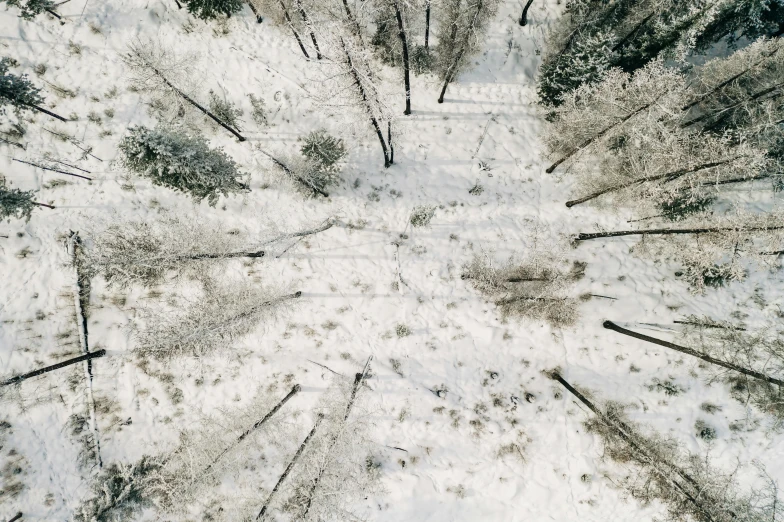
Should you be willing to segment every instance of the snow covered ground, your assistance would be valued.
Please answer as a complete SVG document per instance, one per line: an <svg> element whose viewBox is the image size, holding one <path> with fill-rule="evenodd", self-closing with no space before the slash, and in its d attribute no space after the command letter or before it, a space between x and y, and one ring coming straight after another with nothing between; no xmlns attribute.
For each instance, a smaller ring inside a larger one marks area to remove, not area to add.
<svg viewBox="0 0 784 522"><path fill-rule="evenodd" d="M782 318L782 274L752 274L748 281L695 297L672 275L677 267L656 264L629 254L633 239L622 238L570 247L569 235L624 224L633 212L564 207L570 193L569 176L544 174L534 80L545 32L562 7L552 0L534 4L526 28L516 25L521 3L504 0L476 65L449 87L444 104L437 104L438 82L423 76L413 78L413 115L402 117L402 84L389 83L398 114L394 166L384 170L378 145L371 134L351 135L346 115L313 103L313 69L284 28L256 23L248 10L230 20L226 35L216 25L195 21L170 0L72 0L59 8L66 24L42 16L28 23L11 12L0 13L1 55L15 58L61 115L78 114L77 121L62 124L37 113L22 140L26 151L2 145L0 171L14 187L38 191L38 200L56 205L56 210L38 209L29 222L0 223L0 269L0 375L12 375L79 354L73 291L75 276L65 248L65 234L115 219L155 219L168 214L214 220L266 237L338 217L343 225L300 241L278 259L228 262L225 274L303 292L303 299L284 317L202 361L176 360L154 378L133 363L129 327L141 307L154 307L182 287L162 287L160 297L138 288L121 292L93 279L88 325L90 349L105 348L110 354L92 364L103 462L127 461L173 448L179 430L199 422L199 415L244 404L260 387L281 396L297 381L304 390L286 407L310 419L309 409L333 377L313 361L350 376L373 354L370 405L385 492L367 500L366 518L381 521L572 521L651 520L663 511L660 505L640 506L612 484L628 470L602 459L601 442L581 425L590 414L541 372L559 366L569 382L594 391L596 396L636 404L633 419L683 442L693 453L709 453L727 468L761 461L774 478L784 479L783 436L765 431L765 419L731 399L724 384L706 385L698 361L602 329L605 318L667 338L672 321L693 313L725 318L738 309L749 315L746 322ZM197 55L201 90L222 92L245 109L244 144L213 128L207 135L250 173L251 193L222 199L215 209L126 173L113 164L119 141L131 124L154 124L139 93L129 91L120 54L132 38L165 40ZM69 387L69 370L28 381L0 402L0 419L11 423L0 443L0 467L19 462L21 493L0 495L0 520L22 510L25 520L65 520L88 493L91 469L78 466L79 447L67 426L71 413L86 411L84 381ZM578 292L610 296L584 301L576 325L562 330L532 321L506 321L459 274L474 253L491 249L500 260L538 244L562 245L570 258L589 263ZM327 199L306 199L275 173L272 163L254 148L277 152L295 151L298 137L322 127L343 138L350 150L342 184ZM11 160L37 161L46 153L90 171L91 182L43 171ZM249 92L264 99L273 125L261 129L250 120ZM270 490L285 463L271 460L257 470L258 487ZM430 226L412 229L408 217L416 205L438 206ZM716 428L718 438L710 445L695 436L694 423L700 417ZM66 132L93 148L93 158L46 130ZM670 378L687 390L669 397L651 383ZM724 408L709 415L698 406L707 400ZM502 446L517 444L523 454L498 454ZM411 335L398 337L396 326L407 325ZM442 399L432 391L441 386L449 390ZM47 66L44 75L33 72L39 63ZM56 85L74 94L57 96ZM87 120L92 111L102 122Z"/></svg>

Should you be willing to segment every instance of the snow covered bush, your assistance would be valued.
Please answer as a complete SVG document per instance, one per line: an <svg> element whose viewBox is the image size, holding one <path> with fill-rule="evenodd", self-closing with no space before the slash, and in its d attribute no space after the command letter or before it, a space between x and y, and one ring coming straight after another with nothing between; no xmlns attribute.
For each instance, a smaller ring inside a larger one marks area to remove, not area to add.
<svg viewBox="0 0 784 522"><path fill-rule="evenodd" d="M263 322L272 320L290 306L291 302L301 296L301 292L285 294L268 289L255 287L247 283L228 283L222 286L207 280L202 296L181 304L174 310L146 309L141 311L143 326L137 326L132 333L136 346L134 350L140 357L152 357L163 360L178 356L202 357L221 349L230 350L232 341L251 333Z"/></svg>
<svg viewBox="0 0 784 522"><path fill-rule="evenodd" d="M512 258L500 265L496 262L491 253L484 252L474 256L471 262L465 265L461 277L492 301L499 307L504 317L515 316L546 321L556 327L569 326L577 320L579 300L572 295L575 281L582 277L585 266L579 263L569 264L552 253L531 252L521 262Z"/></svg>
<svg viewBox="0 0 784 522"><path fill-rule="evenodd" d="M231 127L238 128L239 118L243 113L243 111L235 106L235 104L223 97L218 96L213 90L209 90L209 110L222 121Z"/></svg>
<svg viewBox="0 0 784 522"><path fill-rule="evenodd" d="M29 80L26 74L20 75L15 75L8 71L14 62L9 57L5 57L0 60L0 114L5 114L5 106L9 105L13 107L15 111L32 108L32 106L41 104L44 100L40 93L41 89L34 86Z"/></svg>
<svg viewBox="0 0 784 522"><path fill-rule="evenodd" d="M23 191L7 187L4 179L0 176L0 221L13 218L29 220L36 205L33 201L33 191Z"/></svg>
<svg viewBox="0 0 784 522"><path fill-rule="evenodd" d="M198 202L206 198L211 207L217 204L219 195L227 196L231 194L248 190L248 186L240 181L243 176L238 170L236 163L220 148L210 150L204 137L191 135L180 129L161 127L152 129L141 126L131 128L118 147L123 155L122 165L130 171L149 178L156 184L187 193Z"/></svg>
<svg viewBox="0 0 784 522"><path fill-rule="evenodd" d="M410 224L415 227L423 227L428 226L435 214L436 208L435 206L423 205L425 206L418 206L413 209L410 215L409 220Z"/></svg>
<svg viewBox="0 0 784 522"><path fill-rule="evenodd" d="M53 9L56 5L53 0L4 0L10 7L16 7L20 9L20 14L19 16L26 20L31 20L36 16L45 11Z"/></svg>
<svg viewBox="0 0 784 522"><path fill-rule="evenodd" d="M244 3L242 0L183 0L187 3L188 11L195 16L201 19L213 19L218 17L219 15L230 16L242 10Z"/></svg>
<svg viewBox="0 0 784 522"><path fill-rule="evenodd" d="M339 169L339 162L346 156L347 152L342 140L327 133L325 129L315 131L311 132L304 137L301 152L304 156L318 163L320 171L327 173L336 173Z"/></svg>

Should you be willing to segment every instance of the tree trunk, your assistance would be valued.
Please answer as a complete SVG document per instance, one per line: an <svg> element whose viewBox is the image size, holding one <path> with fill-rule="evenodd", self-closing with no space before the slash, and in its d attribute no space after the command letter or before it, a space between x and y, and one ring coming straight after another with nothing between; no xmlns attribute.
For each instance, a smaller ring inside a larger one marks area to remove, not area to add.
<svg viewBox="0 0 784 522"><path fill-rule="evenodd" d="M55 209L55 206L50 205L38 202L32 202L34 205L48 208L53 209Z"/></svg>
<svg viewBox="0 0 784 522"><path fill-rule="evenodd" d="M256 7L253 2L253 0L246 0L249 7L255 16L257 21L259 24L263 22L263 17Z"/></svg>
<svg viewBox="0 0 784 522"><path fill-rule="evenodd" d="M178 9L182 9L184 7L180 4L179 0L174 0L176 5L177 5Z"/></svg>
<svg viewBox="0 0 784 522"><path fill-rule="evenodd" d="M751 227L738 229L725 227L684 229L661 229L633 230L609 232L591 233L580 233L575 241L581 241L599 238L614 237L633 235L661 235L684 234L698 234L720 232L728 232L738 230L751 232L756 231L775 230L784 229L784 226L775 226L771 227Z"/></svg>
<svg viewBox="0 0 784 522"><path fill-rule="evenodd" d="M285 479L291 471L303 452L311 438L313 437L317 429L324 418L324 414L319 414L315 423L312 429L301 444L297 451L289 463L283 474L280 477L270 494L267 500L256 517L256 520L261 520L266 512L275 494Z"/></svg>
<svg viewBox="0 0 784 522"><path fill-rule="evenodd" d="M402 44L404 77L405 99L405 106L404 115L411 115L411 97L410 74L410 70L409 53L406 34L403 21L402 14L400 10L398 0L394 0L393 4L395 11L399 32L398 34Z"/></svg>
<svg viewBox="0 0 784 522"><path fill-rule="evenodd" d="M606 328L628 336L668 348L698 358L715 365L732 370L759 380L774 384L780 387L784 387L784 381L766 375L759 372L742 367L735 364L720 360L708 355L689 348L678 345L639 333L623 328L610 321L605 321L602 325Z"/></svg>
<svg viewBox="0 0 784 522"><path fill-rule="evenodd" d="M358 390L367 375L373 356L371 354L367 360L362 373L355 374L355 379L350 398L347 405L343 420L345 424L349 416L357 395ZM319 483L326 470L326 465L323 465L320 469L308 494L308 499L302 519L305 520L312 505L313 498ZM327 453L331 452L332 448L337 442L336 436L333 440Z"/></svg>
<svg viewBox="0 0 784 522"><path fill-rule="evenodd" d="M424 48L429 51L429 39L430 25L431 5L430 0L426 0L425 26L424 44Z"/></svg>
<svg viewBox="0 0 784 522"><path fill-rule="evenodd" d="M676 320L672 322L675 324L679 324L697 326L705 328L724 329L728 329L742 331L746 331L746 329L741 327L733 326L726 326L717 324L701 323L699 322L683 321Z"/></svg>
<svg viewBox="0 0 784 522"><path fill-rule="evenodd" d="M33 104L23 104L25 106L52 117L64 122L68 122L71 120L64 118L37 105Z"/></svg>
<svg viewBox="0 0 784 522"><path fill-rule="evenodd" d="M527 18L529 9L531 6L533 2L533 0L528 0L526 4L523 9L519 22L519 26L524 26L528 24Z"/></svg>
<svg viewBox="0 0 784 522"><path fill-rule="evenodd" d="M615 421L606 415L582 394L572 386L556 372L550 372L549 376L558 382L587 407L606 425L613 429L630 447L643 457L643 461L651 465L655 472L682 494L700 510L704 512L704 508L692 494L685 490L685 486L679 483L667 473L659 469L659 466L664 466L684 480L692 485L700 491L696 481L690 476L671 463L659 460L639 444L629 432L631 431L625 423L619 421ZM712 522L711 516L707 518Z"/></svg>
<svg viewBox="0 0 784 522"><path fill-rule="evenodd" d="M618 191L633 186L653 181L665 180L667 182L672 181L684 175L716 167L741 158L737 156L729 159L699 165L686 169L681 169L659 175L637 180L635 180L595 192L584 197L566 202L566 206L570 208L573 206L589 201L607 193Z"/></svg>
<svg viewBox="0 0 784 522"><path fill-rule="evenodd" d="M92 180L92 178L81 175L60 170L49 167L35 163L17 159L12 157L12 160L21 163L30 165L45 170L56 172L62 174L80 178L90 181Z"/></svg>
<svg viewBox="0 0 784 522"><path fill-rule="evenodd" d="M394 164L394 148L392 140L391 127L391 121L388 121L387 136L387 140L389 145L390 153L390 164Z"/></svg>
<svg viewBox="0 0 784 522"><path fill-rule="evenodd" d="M241 434L237 439L235 445L240 443L249 435L260 427L271 418L274 414L278 412L283 405L301 390L301 386L297 384L292 387L289 393L274 406L263 418L258 421L250 428ZM217 456L213 460L209 466L204 470L205 473L211 469L217 462L221 458L232 448L230 447L225 449Z"/></svg>
<svg viewBox="0 0 784 522"><path fill-rule="evenodd" d="M304 24L308 28L312 42L317 53L317 59L321 60L322 57L319 46L312 27L309 21L305 11L301 4L301 0L297 0L297 6L301 16Z"/></svg>
<svg viewBox="0 0 784 522"><path fill-rule="evenodd" d="M23 513L22 512L18 512L7 522L15 522L21 519L23 515Z"/></svg>
<svg viewBox="0 0 784 522"><path fill-rule="evenodd" d="M358 73L355 69L349 52L342 37L341 36L340 41L346 56L347 62L356 86L359 92L373 127L379 140L384 156L384 167L388 169L391 164L390 155L379 124L370 104Z"/></svg>
<svg viewBox="0 0 784 522"><path fill-rule="evenodd" d="M170 88L181 97L232 134L241 142L246 141L246 138L242 136L239 132L222 121L216 116L176 87L155 67L150 64L148 64L152 71Z"/></svg>
<svg viewBox="0 0 784 522"><path fill-rule="evenodd" d="M305 57L309 59L309 55L299 35L294 26L291 18L285 5L282 0L280 0L280 4L283 11L285 20L290 27L297 42L299 46Z"/></svg>
<svg viewBox="0 0 784 522"><path fill-rule="evenodd" d="M18 383L33 377L47 373L65 367L95 358L103 357L107 351L104 349L92 352L53 365L38 369L28 373L16 376L4 381L0 382L0 386L5 386Z"/></svg>
<svg viewBox="0 0 784 522"><path fill-rule="evenodd" d="M642 26L650 20L656 13L656 11L653 11L634 27L632 31L622 38L610 51L615 52L622 47L639 31Z"/></svg>
<svg viewBox="0 0 784 522"><path fill-rule="evenodd" d="M648 103L628 114L619 121L610 125L594 136L587 139L582 143L569 151L560 159L546 169L546 173L551 173L562 163L576 153L582 150L614 128L630 119L637 114L647 109L657 101L665 93L661 93L654 101Z"/></svg>
<svg viewBox="0 0 784 522"><path fill-rule="evenodd" d="M438 101L438 103L443 103L444 96L449 82L451 81L450 76L452 67L450 66L445 75L444 82ZM449 41L451 45L455 45L455 41L457 36L458 27L457 18L453 22Z"/></svg>
<svg viewBox="0 0 784 522"><path fill-rule="evenodd" d="M347 0L342 0L343 5L348 18L354 27L355 34L361 41L362 39L361 31L361 27L357 19L355 18L348 5Z"/></svg>
<svg viewBox="0 0 784 522"><path fill-rule="evenodd" d="M268 157L277 165L284 170L285 173L315 193L320 194L325 197L329 197L329 194L322 189L316 186L310 181L295 174L287 165L263 150L258 150Z"/></svg>
<svg viewBox="0 0 784 522"><path fill-rule="evenodd" d="M2 142L19 148L23 150L25 150L25 146L19 143L0 137L0 142Z"/></svg>

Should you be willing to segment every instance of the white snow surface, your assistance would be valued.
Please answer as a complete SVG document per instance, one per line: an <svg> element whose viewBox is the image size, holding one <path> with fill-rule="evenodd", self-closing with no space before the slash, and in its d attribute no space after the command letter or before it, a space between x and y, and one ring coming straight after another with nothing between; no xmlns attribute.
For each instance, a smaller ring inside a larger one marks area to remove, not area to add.
<svg viewBox="0 0 784 522"><path fill-rule="evenodd" d="M696 297L672 273L678 268L638 258L629 253L634 237L569 245L571 234L627 225L634 209L565 208L571 192L569 175L545 175L534 79L546 30L563 8L554 0L534 4L526 28L516 25L521 2L504 0L474 67L449 87L444 104L436 104L439 85L433 77L413 77L413 115L402 117L402 84L394 71L384 71L396 113L395 165L384 170L379 145L371 133L350 134L352 115L313 103L313 68L284 27L256 23L248 9L230 19L228 34L215 34L217 24L196 21L170 0L73 0L58 8L66 23L44 16L25 22L12 10L0 13L1 55L14 57L46 95L48 107L62 115L78 114L78 120L63 124L37 113L22 140L27 151L1 145L0 170L13 187L38 191L37 200L57 205L55 210L37 209L29 222L0 223L0 276L0 373L7 377L80 354L65 234L117 218L154 220L169 214L216 220L261 239L316 224L333 215L344 224L298 242L279 258L227 262L225 274L304 293L294 309L245 338L226 343L219 353L201 361L175 360L165 370L174 377L170 386L142 371L134 361L129 330L140 308L163 305L172 294L186 292L191 283L160 287L160 298L141 288L110 290L100 278L93 279L88 323L90 350L107 349L109 356L93 361L94 394L102 399L98 422L104 464L171 450L180 431L219 408L241 407L261 388L282 397L294 381L304 388L286 407L286 416L300 410L300 440L313 422L309 408L327 387L333 375L309 360L350 376L361 369L367 357L373 355L367 415L373 421L384 490L356 509L371 521L572 521L653 520L664 508L627 499L611 480L630 471L602 458L601 441L582 426L591 414L542 372L558 366L569 381L604 398L635 404L633 419L679 440L692 452L710 455L729 470L740 463L744 484L750 484L752 461L761 461L774 478L784 479L783 436L766 431L763 416L730 399L726 385L705 383L706 371L694 359L602 329L605 318L669 339L672 321L692 313L724 318L737 309L749 314L747 322L775 320L783 303L780 274L754 273L745 281ZM205 125L212 146L222 146L249 174L251 193L221 199L216 209L127 173L114 164L118 143L131 124L154 125L141 94L129 91L120 55L133 37L170 42L198 56L201 101L212 88L244 108L245 144ZM78 447L65 424L73 412L85 413L86 389L68 387L68 369L32 379L0 401L0 417L13 425L0 452L0 468L13 450L23 458L22 493L0 499L0 520L22 510L25 521L66 520L89 490L93 470L78 467ZM569 257L589 263L577 290L614 298L593 298L580 304L581 317L573 327L558 329L530 320L502 320L497 309L460 278L461 268L478 251L491 249L500 260L538 244L563 245ZM330 198L306 198L274 173L274 165L253 147L279 153L297 151L297 138L319 127L343 138L350 150L341 185L332 189ZM91 171L91 183L11 161L39 159L46 152ZM256 486L269 492L286 463L280 455L255 468ZM248 93L264 98L273 124L263 129L251 121ZM415 205L438 206L430 226L412 229L407 219ZM97 160L42 129L65 130L92 147ZM688 390L673 398L647 386L656 378L670 378ZM718 430L711 446L695 436L694 421L702 417ZM500 446L519 442L526 459L498 456ZM394 289L397 273L394 244L402 235L399 266L406 284ZM49 82L76 91L74 98L58 98ZM711 416L698 408L705 400L724 407ZM174 405L166 386L182 389L182 401ZM408 325L412 335L400 338L394 332L398 324ZM92 110L103 117L100 125L86 120ZM449 392L441 399L431 390L443 384ZM49 68L42 77L32 71L41 62ZM485 190L477 196L468 193L477 181ZM741 421L749 429L730 431L733 421ZM391 359L399 360L402 376L393 371ZM70 184L46 188L54 178ZM149 510L142 518L159 519Z"/></svg>

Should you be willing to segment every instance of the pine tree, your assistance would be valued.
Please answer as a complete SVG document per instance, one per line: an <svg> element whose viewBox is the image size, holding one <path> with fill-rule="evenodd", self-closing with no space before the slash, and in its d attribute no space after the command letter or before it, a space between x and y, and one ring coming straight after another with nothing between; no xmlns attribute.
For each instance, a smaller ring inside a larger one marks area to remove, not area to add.
<svg viewBox="0 0 784 522"><path fill-rule="evenodd" d="M36 206L41 206L49 208L54 208L53 206L33 201L34 192L8 188L5 183L5 180L0 177L0 221L13 218L18 219L25 219L27 222L31 218L32 212Z"/></svg>
<svg viewBox="0 0 784 522"><path fill-rule="evenodd" d="M29 80L26 74L19 76L9 72L9 68L15 63L8 57L0 59L0 114L5 114L5 106L10 105L17 111L28 109L35 109L39 104L43 103L44 99L40 94L41 89L34 86Z"/></svg>
<svg viewBox="0 0 784 522"><path fill-rule="evenodd" d="M243 4L243 0L185 0L190 13L199 18L204 20L216 18L221 15L230 16L242 10Z"/></svg>
<svg viewBox="0 0 784 522"><path fill-rule="evenodd" d="M53 0L4 0L10 6L20 8L20 17L26 20L31 20L43 12L50 12L53 14L52 10L56 5Z"/></svg>
<svg viewBox="0 0 784 522"><path fill-rule="evenodd" d="M203 137L190 135L179 129L160 127L153 129L142 127L133 127L120 143L119 148L123 156L122 163L128 170L149 178L156 184L184 192L199 201L206 198L210 206L216 206L219 197L248 190L247 185L241 182L243 175L239 172L235 163L221 148L211 150Z"/></svg>

